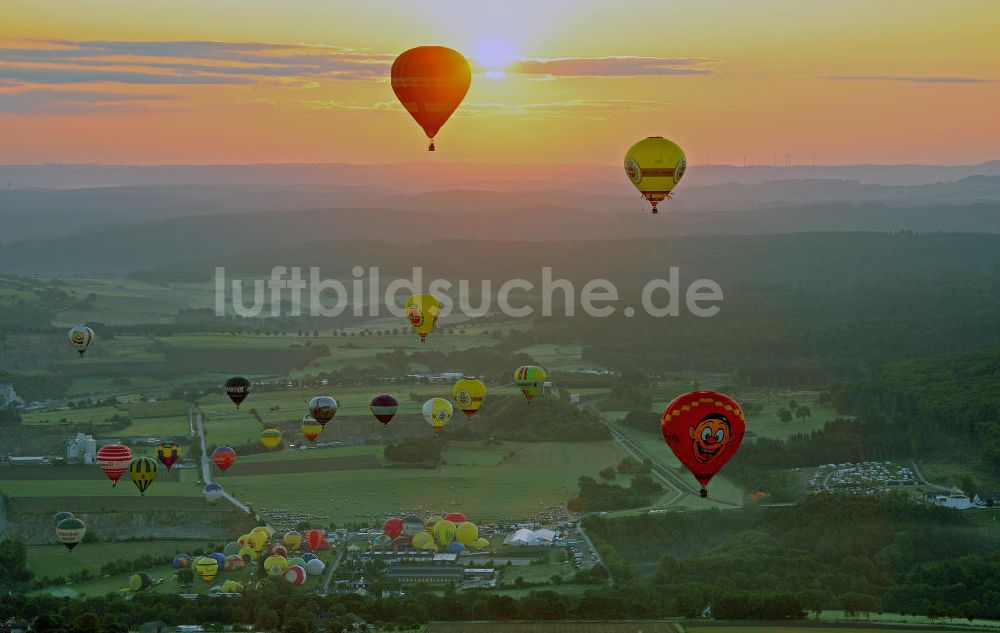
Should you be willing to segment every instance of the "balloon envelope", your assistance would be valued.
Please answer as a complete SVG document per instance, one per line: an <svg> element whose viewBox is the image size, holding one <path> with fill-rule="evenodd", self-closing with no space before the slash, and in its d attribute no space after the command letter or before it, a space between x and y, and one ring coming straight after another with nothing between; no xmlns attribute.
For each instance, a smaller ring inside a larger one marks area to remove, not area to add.
<svg viewBox="0 0 1000 633"><path fill-rule="evenodd" d="M56 526L56 532L57 538L67 549L71 550L82 541L86 531L86 524L78 518L73 517L61 520Z"/></svg>
<svg viewBox="0 0 1000 633"><path fill-rule="evenodd" d="M130 449L124 445L116 444L103 446L96 452L96 462L107 477L116 485L121 476L128 468L131 462L132 455Z"/></svg>
<svg viewBox="0 0 1000 633"><path fill-rule="evenodd" d="M307 414L302 418L301 429L303 435L311 444L321 433L324 426Z"/></svg>
<svg viewBox="0 0 1000 633"><path fill-rule="evenodd" d="M219 564L214 558L206 557L199 557L194 564L194 568L195 572L203 581L208 582L215 578L219 569Z"/></svg>
<svg viewBox="0 0 1000 633"><path fill-rule="evenodd" d="M486 390L485 384L476 378L466 377L456 382L453 388L453 397L455 402L465 415L470 417L476 413L479 409L485 396Z"/></svg>
<svg viewBox="0 0 1000 633"><path fill-rule="evenodd" d="M227 446L220 446L215 449L212 454L212 459L216 466L224 471L230 467L235 460L236 456L235 450Z"/></svg>
<svg viewBox="0 0 1000 633"><path fill-rule="evenodd" d="M324 425L333 419L338 409L338 403L332 396L318 396L311 399L309 403L309 410L312 417L322 425Z"/></svg>
<svg viewBox="0 0 1000 633"><path fill-rule="evenodd" d="M250 390L251 384L249 380L240 376L234 376L227 380L225 384L225 391L227 395L234 403L238 408L248 395Z"/></svg>
<svg viewBox="0 0 1000 633"><path fill-rule="evenodd" d="M395 397L387 394L382 394L373 398L370 404L371 412L378 421L384 424L388 424L392 420L398 409L398 402Z"/></svg>
<svg viewBox="0 0 1000 633"><path fill-rule="evenodd" d="M133 592L138 592L147 589L153 585L152 579L147 572L139 572L132 575L129 580L129 589Z"/></svg>
<svg viewBox="0 0 1000 633"><path fill-rule="evenodd" d="M302 534L297 531L288 531L283 537L283 543L289 548L296 550L300 548L303 540Z"/></svg>
<svg viewBox="0 0 1000 633"><path fill-rule="evenodd" d="M325 563L321 560L317 558L312 559L307 561L304 567L307 574L311 576L319 576L325 569Z"/></svg>
<svg viewBox="0 0 1000 633"><path fill-rule="evenodd" d="M540 367L531 365L519 367L514 374L514 379L515 383L529 403L536 396L541 392L547 377L546 371Z"/></svg>
<svg viewBox="0 0 1000 633"><path fill-rule="evenodd" d="M634 144L627 152L624 164L626 174L631 182L647 201L651 203L653 213L657 213L657 206L660 201L670 197L671 192L681 179L686 169L686 158L682 149L675 143L662 137L657 136L644 139Z"/></svg>
<svg viewBox="0 0 1000 633"><path fill-rule="evenodd" d="M94 340L95 334L91 328L84 326L74 326L68 332L68 338L71 344L78 352L81 358L92 344Z"/></svg>
<svg viewBox="0 0 1000 633"><path fill-rule="evenodd" d="M422 408L422 413L426 422L433 427L435 434L448 423L453 414L453 408L450 402L442 398L434 398L426 401Z"/></svg>
<svg viewBox="0 0 1000 633"><path fill-rule="evenodd" d="M174 568L180 569L185 568L191 566L192 559L189 555L182 553L175 555L172 563Z"/></svg>
<svg viewBox="0 0 1000 633"><path fill-rule="evenodd" d="M478 527L473 523L466 521L456 526L456 533L455 537L457 541L467 546L471 546L479 537L479 532Z"/></svg>
<svg viewBox="0 0 1000 633"><path fill-rule="evenodd" d="M223 497L223 490L222 486L216 483L206 484L203 490L203 495L206 501L214 505Z"/></svg>
<svg viewBox="0 0 1000 633"><path fill-rule="evenodd" d="M146 491L156 478L158 469L157 462L148 457L140 457L132 461L129 466L129 473L132 481L143 496Z"/></svg>
<svg viewBox="0 0 1000 633"><path fill-rule="evenodd" d="M175 442L165 442L158 445L157 450L157 459L169 470L179 460L180 454L180 446Z"/></svg>
<svg viewBox="0 0 1000 633"><path fill-rule="evenodd" d="M280 445L282 437L281 430L272 428L262 430L260 435L260 439L263 446L268 449L273 449Z"/></svg>
<svg viewBox="0 0 1000 633"><path fill-rule="evenodd" d="M455 533L456 527L454 523L446 519L443 519L435 524L433 531L434 539L438 545L445 546L455 540Z"/></svg>
<svg viewBox="0 0 1000 633"><path fill-rule="evenodd" d="M400 535L403 529L403 521L398 517L389 517L383 524L383 531L391 537L394 538Z"/></svg>
<svg viewBox="0 0 1000 633"><path fill-rule="evenodd" d="M441 302L431 294L410 295L405 306L407 318L415 332L420 336L421 342L425 341L439 317L442 306Z"/></svg>
<svg viewBox="0 0 1000 633"><path fill-rule="evenodd" d="M306 581L306 570L302 567L297 565L293 565L284 570L284 576L285 580L294 586L300 586Z"/></svg>
<svg viewBox="0 0 1000 633"><path fill-rule="evenodd" d="M661 428L664 439L679 460L695 477L701 485L701 496L707 497L707 483L725 464L739 448L745 432L745 416L740 406L728 396L712 391L696 391L680 395L667 405L661 417Z"/></svg>
<svg viewBox="0 0 1000 633"><path fill-rule="evenodd" d="M439 46L421 46L406 51L398 56L391 67L391 83L393 91L403 106L422 128L430 140L429 151L435 150L434 138L440 129L462 102L471 84L471 69L467 60L455 50Z"/></svg>

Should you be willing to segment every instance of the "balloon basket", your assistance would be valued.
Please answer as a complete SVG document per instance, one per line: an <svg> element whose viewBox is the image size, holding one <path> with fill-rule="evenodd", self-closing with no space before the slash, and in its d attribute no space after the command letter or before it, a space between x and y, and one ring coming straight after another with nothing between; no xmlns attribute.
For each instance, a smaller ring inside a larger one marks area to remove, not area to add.
<svg viewBox="0 0 1000 633"><path fill-rule="evenodd" d="M700 497L704 498L708 498L708 493L707 489L703 487L700 491Z"/></svg>

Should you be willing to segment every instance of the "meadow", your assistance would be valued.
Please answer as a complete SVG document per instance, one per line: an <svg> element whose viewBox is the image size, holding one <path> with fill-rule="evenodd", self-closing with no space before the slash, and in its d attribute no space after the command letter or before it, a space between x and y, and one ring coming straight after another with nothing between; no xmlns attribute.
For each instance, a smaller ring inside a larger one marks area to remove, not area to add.
<svg viewBox="0 0 1000 633"><path fill-rule="evenodd" d="M134 560L145 554L153 556L163 556L172 555L178 552L189 552L196 548L204 548L210 544L200 540L169 540L165 541L129 541L113 543L86 543L70 551L61 545L26 545L27 557L27 568L40 578L48 578L62 576L87 569L96 575L103 564L116 560Z"/></svg>

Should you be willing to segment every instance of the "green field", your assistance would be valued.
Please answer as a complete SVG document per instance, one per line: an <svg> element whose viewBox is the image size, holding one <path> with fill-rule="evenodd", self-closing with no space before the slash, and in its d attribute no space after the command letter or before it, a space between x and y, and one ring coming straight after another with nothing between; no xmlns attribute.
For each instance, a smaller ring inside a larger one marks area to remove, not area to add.
<svg viewBox="0 0 1000 633"><path fill-rule="evenodd" d="M452 442L444 455L447 464L435 469L395 468L326 471L309 474L288 474L222 477L218 480L228 491L259 509L286 509L329 514L331 521L367 520L406 510L429 512L450 509L459 509L480 522L528 515L564 503L577 492L577 479L586 473L594 477L601 468L619 463L624 454L614 442L558 443L505 443L499 446L484 446L477 442Z"/></svg>
<svg viewBox="0 0 1000 633"><path fill-rule="evenodd" d="M108 543L86 543L70 551L61 545L38 545L26 546L27 554L27 568L40 578L62 576L87 569L96 574L104 563L115 560L133 560L144 554L155 556L164 556L182 552L189 552L196 548L204 548L209 544L203 541L185 540L187 541L147 541Z"/></svg>
<svg viewBox="0 0 1000 633"><path fill-rule="evenodd" d="M751 624L734 626L716 625L710 621L702 622L658 620L633 620L629 621L561 621L539 622L432 622L425 627L424 633L683 633L687 631L699 633L795 633L826 630L844 633L876 633L888 630L863 624L849 625L832 623L825 625L821 622L810 621L801 623L790 622L786 625L755 625ZM943 633L957 629L943 629L913 622L908 629L928 633ZM958 625L960 630L996 630L991 627L970 626L966 620L964 626ZM532 590L516 590L526 594ZM502 592L509 596L515 592Z"/></svg>

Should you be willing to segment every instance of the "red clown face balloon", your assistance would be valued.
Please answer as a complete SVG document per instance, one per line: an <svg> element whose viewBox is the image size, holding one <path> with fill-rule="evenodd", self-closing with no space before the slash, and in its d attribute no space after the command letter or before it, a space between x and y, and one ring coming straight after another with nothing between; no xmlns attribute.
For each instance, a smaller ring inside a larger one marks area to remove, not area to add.
<svg viewBox="0 0 1000 633"><path fill-rule="evenodd" d="M712 391L695 391L676 397L666 408L661 417L661 428L664 439L676 456L701 484L701 497L707 497L707 483L728 461L739 447L745 432L745 416L739 405L728 396Z"/></svg>

